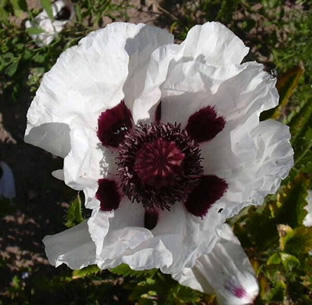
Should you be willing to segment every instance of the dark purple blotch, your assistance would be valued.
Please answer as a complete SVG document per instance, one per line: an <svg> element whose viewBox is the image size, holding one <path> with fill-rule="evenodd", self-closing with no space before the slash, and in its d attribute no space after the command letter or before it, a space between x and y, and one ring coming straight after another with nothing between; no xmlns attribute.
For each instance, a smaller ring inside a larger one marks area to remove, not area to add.
<svg viewBox="0 0 312 305"><path fill-rule="evenodd" d="M158 219L158 213L155 209L151 208L147 208L145 211L144 220L144 227L150 230L154 229L156 227Z"/></svg>
<svg viewBox="0 0 312 305"><path fill-rule="evenodd" d="M116 106L101 113L98 119L98 128L97 135L99 139L104 146L109 146L117 148L123 141L125 134L132 128L133 124L132 115L130 110L126 106L124 100Z"/></svg>
<svg viewBox="0 0 312 305"><path fill-rule="evenodd" d="M159 123L161 119L161 101L160 101L157 106L155 112L155 122Z"/></svg>
<svg viewBox="0 0 312 305"><path fill-rule="evenodd" d="M189 117L187 125L185 129L186 129L188 133L193 139L199 143L201 142L208 141L212 139L221 131L222 131L225 125L225 120L222 116L218 116L213 106L208 106L201 109Z"/></svg>
<svg viewBox="0 0 312 305"><path fill-rule="evenodd" d="M103 211L109 211L116 210L119 206L121 199L121 195L117 184L116 181L107 179L102 179L98 180L98 189L96 193L96 197L100 202L100 210Z"/></svg>
<svg viewBox="0 0 312 305"><path fill-rule="evenodd" d="M227 189L227 183L222 179L216 176L212 175L201 176L199 183L193 190L189 195L185 203L185 206L188 212L196 216L201 217L205 216L210 208L217 200L221 198Z"/></svg>

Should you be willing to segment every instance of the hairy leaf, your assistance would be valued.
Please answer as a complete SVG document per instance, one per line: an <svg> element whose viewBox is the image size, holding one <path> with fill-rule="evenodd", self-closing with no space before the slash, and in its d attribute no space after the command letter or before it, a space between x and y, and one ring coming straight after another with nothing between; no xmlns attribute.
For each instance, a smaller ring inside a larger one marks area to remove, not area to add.
<svg viewBox="0 0 312 305"><path fill-rule="evenodd" d="M73 202L72 200L72 202L67 212L65 226L69 228L74 226L84 221L84 218L82 214L82 210L81 199L79 195L79 193Z"/></svg>

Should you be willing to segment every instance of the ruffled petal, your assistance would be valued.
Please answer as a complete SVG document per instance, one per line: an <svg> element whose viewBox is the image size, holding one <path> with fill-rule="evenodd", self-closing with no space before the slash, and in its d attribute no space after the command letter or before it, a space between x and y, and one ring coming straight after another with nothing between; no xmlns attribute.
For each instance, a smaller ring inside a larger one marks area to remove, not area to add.
<svg viewBox="0 0 312 305"><path fill-rule="evenodd" d="M222 226L224 219L223 215L219 214L217 204L213 206L209 215L203 219L189 214L182 205L177 204L172 207L170 212L166 210L158 212L158 220L156 226L151 230L143 228L144 216L144 209L139 205L134 203L129 206L125 205L120 209L116 209L114 217L110 221L110 225L108 233L101 242L96 242L99 259L98 264L100 268L112 268L123 263L129 264L132 269L137 270L160 268L163 273L172 273L177 272L185 267L190 267L194 265L198 256L205 252L211 251L218 239L218 231ZM99 251L100 247L103 247L101 253Z"/></svg>
<svg viewBox="0 0 312 305"><path fill-rule="evenodd" d="M278 102L278 94L275 86L276 80L263 70L263 65L251 62L240 65L229 65L221 67L208 66L199 62L190 62L177 64L169 72L166 80L162 86L162 94L161 98L162 104L162 110L161 121L166 122L178 122L182 124L182 127L186 127L190 118L200 110L210 107L215 111L217 117L223 118L225 124L222 127L229 125L232 129L240 125L249 119L255 128L259 122L259 116L262 111L275 107Z"/></svg>
<svg viewBox="0 0 312 305"><path fill-rule="evenodd" d="M251 128L248 121L239 128L229 133L224 137L217 138L205 146L202 146L202 153L207 161L203 163L205 166L205 172L216 175L226 181L228 185L227 191L221 199L224 205L224 213L227 217L231 217L237 213L244 207L250 205L258 205L262 203L266 195L275 193L280 185L282 179L287 176L293 164L293 150L290 144L290 133L288 127L278 122L271 120L262 122L255 128Z"/></svg>
<svg viewBox="0 0 312 305"><path fill-rule="evenodd" d="M95 244L97 256L105 256L101 253L108 248L112 249L115 246L118 253L116 257L123 254L120 247L118 251L118 244L122 244L122 237L125 241L125 243L131 243L131 239L125 238L126 231L121 231L125 228L131 229L136 227L139 229L143 227L144 223L144 210L142 206L138 204L132 203L126 198L124 197L116 210L108 211L101 211L99 207L94 209L91 217L88 221L89 230L91 237ZM149 230L143 229L144 233ZM117 234L113 232L117 230Z"/></svg>
<svg viewBox="0 0 312 305"><path fill-rule="evenodd" d="M88 229L87 223L84 222L76 226L60 233L54 235L50 235L46 236L43 240L45 247L45 251L49 261L51 265L57 267L63 263L64 263L72 269L80 269L89 265L96 263L95 248L94 244L90 236Z"/></svg>
<svg viewBox="0 0 312 305"><path fill-rule="evenodd" d="M158 48L164 45L171 45L174 40L174 36L167 31L156 27L145 25L133 39L127 41L125 48L128 54L130 54L129 63L128 70L129 68L129 74L126 82L123 87L126 102L136 115L140 117L140 109L132 109L132 106L135 99L140 96L144 88L146 78L147 74L148 65L150 61L152 52Z"/></svg>
<svg viewBox="0 0 312 305"><path fill-rule="evenodd" d="M144 88L140 97L135 100L133 110L133 115L135 123L140 119L148 120L155 118L155 112L157 104L161 97L161 87L164 82L176 65L193 61L216 67L236 64L240 64L242 60L247 54L249 50L237 36L223 25L216 22L208 22L203 25L194 26L189 32L184 42L180 45L174 45L172 44L160 47L153 52L147 70Z"/></svg>
<svg viewBox="0 0 312 305"><path fill-rule="evenodd" d="M97 188L98 182L99 179L113 176L117 171L114 160L115 156L113 152L101 145L93 129L84 128L76 128L71 130L70 134L71 146L71 150L65 158L64 161L64 175L65 183L74 189L79 190L83 190L87 187Z"/></svg>
<svg viewBox="0 0 312 305"><path fill-rule="evenodd" d="M254 271L246 255L241 247L239 240L235 237L229 226L225 224L222 232L220 241L216 244L211 253L200 256L197 260L194 268L186 268L180 273L173 274L173 278L177 280L182 284L203 292L216 294L220 305L243 305L252 304L258 294L259 290Z"/></svg>
<svg viewBox="0 0 312 305"><path fill-rule="evenodd" d="M243 41L238 38L232 31L220 23L216 22L208 22L203 25L196 25L189 31L185 40L181 45L183 57L198 60L210 65L221 66L231 64L240 64L243 59L249 52L249 48L244 45Z"/></svg>
<svg viewBox="0 0 312 305"><path fill-rule="evenodd" d="M71 48L62 53L54 67L45 75L28 112L28 122L25 137L25 141L34 145L39 146L63 158L69 152L68 139L69 129L85 126L95 130L100 113L117 105L125 97L125 92L131 96L130 91L134 94L139 94L145 74L147 62L151 54L159 45L172 42L172 36L165 31L141 24L137 25L126 23L114 23L100 30L93 32L79 42L79 45ZM68 126L68 130L60 129L53 125L61 123ZM127 97L130 103L133 98ZM141 83L138 77L143 78ZM49 144L52 138L53 144Z"/></svg>

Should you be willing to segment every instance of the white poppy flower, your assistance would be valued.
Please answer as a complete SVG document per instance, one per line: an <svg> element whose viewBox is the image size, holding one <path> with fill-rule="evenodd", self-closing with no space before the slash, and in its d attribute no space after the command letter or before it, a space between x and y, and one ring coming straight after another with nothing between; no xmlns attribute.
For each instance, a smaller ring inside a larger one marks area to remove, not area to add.
<svg viewBox="0 0 312 305"><path fill-rule="evenodd" d="M312 190L309 190L308 192L307 199L307 203L308 203L305 207L305 211L306 209L307 213L303 221L303 225L308 226L306 227L311 227L312 225Z"/></svg>
<svg viewBox="0 0 312 305"><path fill-rule="evenodd" d="M181 284L209 294L216 294L220 304L227 305L245 305L253 303L259 291L259 287L252 267L238 240L233 233L229 226L225 223L220 239L216 244L211 253L200 256L192 268L187 268L172 276Z"/></svg>
<svg viewBox="0 0 312 305"><path fill-rule="evenodd" d="M141 24L114 23L87 36L75 47L69 49L62 54L53 68L45 75L29 110L25 141L64 158L64 168L53 173L75 190L84 190L86 207L93 210L88 222L43 240L50 263L57 266L63 263L74 269L95 263L101 268L112 268L124 263L137 270L159 268L165 273L176 274L187 268L192 268L201 256L210 253L220 238L225 220L239 212L244 206L261 204L267 194L276 192L282 179L286 177L293 164L293 152L289 142L289 128L273 120L259 122L260 113L277 105L278 97L274 79L264 71L262 65L254 62L241 63L248 50L240 39L223 25L214 22L193 27L182 44L173 44L173 36L163 30Z"/></svg>
<svg viewBox="0 0 312 305"><path fill-rule="evenodd" d="M52 42L56 37L58 33L60 33L68 22L74 15L73 7L68 1L58 0L52 4L52 12L54 20L50 19L47 12L44 10L40 13L32 20L27 20L25 24L26 29L29 28L37 28L43 31L38 34L32 34L31 37L36 43L39 47L46 46L52 43Z"/></svg>

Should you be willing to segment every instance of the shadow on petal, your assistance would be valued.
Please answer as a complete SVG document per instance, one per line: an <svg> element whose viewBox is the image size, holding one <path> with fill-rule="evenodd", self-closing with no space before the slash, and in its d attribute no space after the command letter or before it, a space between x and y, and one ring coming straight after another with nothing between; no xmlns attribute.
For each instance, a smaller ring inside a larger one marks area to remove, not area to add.
<svg viewBox="0 0 312 305"><path fill-rule="evenodd" d="M31 128L29 125L26 131L24 141L29 144L40 147L53 154L59 156L63 158L69 153L70 149L70 134L69 136L70 130L69 125L62 123L46 123L39 126Z"/></svg>

